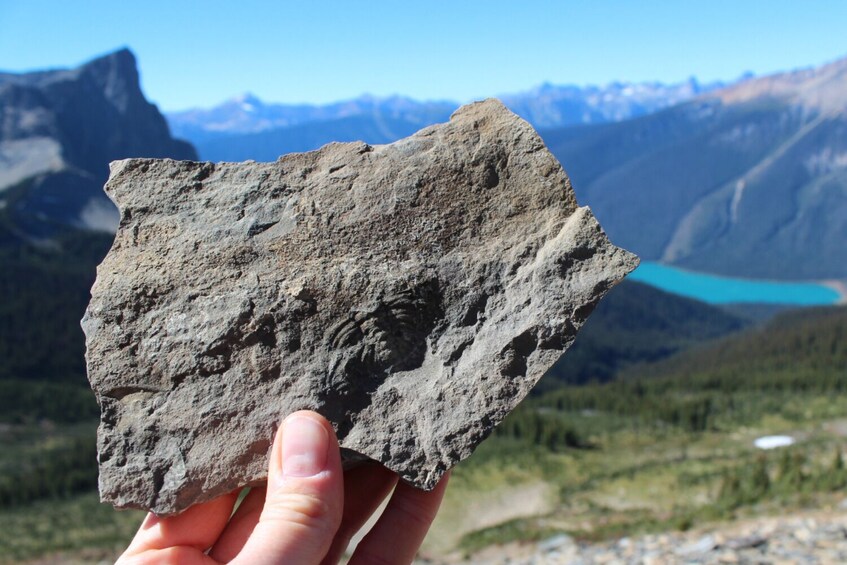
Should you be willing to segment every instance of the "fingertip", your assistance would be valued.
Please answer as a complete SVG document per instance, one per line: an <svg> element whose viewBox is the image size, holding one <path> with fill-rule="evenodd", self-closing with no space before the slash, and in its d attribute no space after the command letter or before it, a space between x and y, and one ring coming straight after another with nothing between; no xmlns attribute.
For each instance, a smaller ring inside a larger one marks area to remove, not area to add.
<svg viewBox="0 0 847 565"><path fill-rule="evenodd" d="M288 415L281 424L275 436L274 443L269 463L269 485L271 489L278 487L285 478L303 478L313 476L326 471L341 470L340 450L333 425L319 413L308 410L301 410Z"/></svg>

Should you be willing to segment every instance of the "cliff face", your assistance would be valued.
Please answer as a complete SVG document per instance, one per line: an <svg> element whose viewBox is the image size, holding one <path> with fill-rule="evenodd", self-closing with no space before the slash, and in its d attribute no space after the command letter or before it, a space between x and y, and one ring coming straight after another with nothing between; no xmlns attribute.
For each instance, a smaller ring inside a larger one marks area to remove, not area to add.
<svg viewBox="0 0 847 565"><path fill-rule="evenodd" d="M155 106L147 101L141 91L135 57L129 50L124 49L92 61L75 69L42 71L22 74L0 73L0 228L23 240L46 241L68 227L110 232L116 230L118 218L116 210L101 188L108 177L108 162L129 157L170 157L176 159L196 159L196 152L190 144L172 138L165 119Z"/></svg>

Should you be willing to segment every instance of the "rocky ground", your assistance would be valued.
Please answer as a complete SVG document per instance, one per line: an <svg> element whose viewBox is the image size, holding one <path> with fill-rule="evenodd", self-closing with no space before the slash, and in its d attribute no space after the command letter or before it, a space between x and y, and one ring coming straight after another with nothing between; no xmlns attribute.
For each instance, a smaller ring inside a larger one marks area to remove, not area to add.
<svg viewBox="0 0 847 565"><path fill-rule="evenodd" d="M491 547L471 556L454 555L446 558L420 558L415 565L456 565L463 563L478 565L530 565L553 564L582 565L596 564L611 565L685 565L689 564L828 565L847 563L847 510L839 512L809 512L785 517L752 519L705 529L631 537L603 543L582 543L562 534L537 543L511 544ZM28 561L28 565L75 564L82 565L112 563L119 550L104 549L70 553L59 553Z"/></svg>
<svg viewBox="0 0 847 565"><path fill-rule="evenodd" d="M752 519L708 529L640 536L602 543L581 543L563 534L535 544L512 544L489 548L470 557L455 557L448 560L433 559L419 561L422 564L472 563L482 565L509 564L520 565L549 564L637 564L641 565L704 564L721 564L725 563L786 565L847 563L847 512L837 512L796 514L790 517Z"/></svg>

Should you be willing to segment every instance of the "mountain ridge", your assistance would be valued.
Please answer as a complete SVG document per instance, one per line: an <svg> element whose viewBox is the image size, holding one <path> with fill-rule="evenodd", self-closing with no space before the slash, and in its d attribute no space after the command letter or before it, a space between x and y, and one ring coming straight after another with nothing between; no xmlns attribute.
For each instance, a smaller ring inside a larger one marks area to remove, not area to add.
<svg viewBox="0 0 847 565"><path fill-rule="evenodd" d="M381 97L365 94L355 98L321 105L267 103L250 93L243 93L211 108L196 108L166 113L174 133L191 140L200 147L213 138L257 133L299 126L309 123L328 122L357 116L401 120L421 127L449 119L450 114L460 106L459 102L448 100L416 100L407 96L396 95ZM687 81L667 85L657 82L613 82L603 86L556 85L545 83L532 89L498 97L513 111L537 127L555 127L580 123L599 123L642 115L726 85L720 82L701 84L692 78Z"/></svg>
<svg viewBox="0 0 847 565"><path fill-rule="evenodd" d="M716 97L726 104L735 104L747 102L755 98L769 97L783 100L808 109L812 109L828 114L841 114L845 113L844 94L847 89L847 55L818 67L812 67L768 75L749 81L744 81L722 88L706 96Z"/></svg>
<svg viewBox="0 0 847 565"><path fill-rule="evenodd" d="M847 278L847 164L847 87L847 59L816 68L752 79L645 116L617 123L545 130L540 134L571 175L579 200L591 206L613 240L647 259L712 273L753 278L822 280Z"/></svg>
<svg viewBox="0 0 847 565"><path fill-rule="evenodd" d="M619 106L621 99L637 97L634 86L615 82L604 91L542 85L511 102L511 108L537 124L569 122L567 127L538 127L543 139L570 174L580 202L592 207L612 239L648 259L699 271L740 277L796 280L847 279L847 208L847 58L816 67L760 77L746 76L731 85L682 83L658 105L680 102L658 108ZM201 158L215 160L274 160L284 153L311 150L331 141L363 140L375 144L389 142L413 132L428 121L447 120L451 109L444 101L424 115L413 100L398 97L382 100L371 97L345 107L345 117L321 115L322 120L240 134L217 134L196 139ZM574 105L574 92L594 96L614 92L605 114L585 114L589 100ZM237 100L256 109L261 100L245 95ZM399 105L404 113L389 106Z"/></svg>
<svg viewBox="0 0 847 565"><path fill-rule="evenodd" d="M167 118L175 133L198 143L222 136L252 134L278 129L300 126L307 123L332 121L344 118L373 115L416 123L421 127L446 120L459 105L451 101L418 101L402 96L377 97L369 95L322 105L308 104L288 104L266 103L251 93L245 93L227 100L212 108L198 108L168 113Z"/></svg>

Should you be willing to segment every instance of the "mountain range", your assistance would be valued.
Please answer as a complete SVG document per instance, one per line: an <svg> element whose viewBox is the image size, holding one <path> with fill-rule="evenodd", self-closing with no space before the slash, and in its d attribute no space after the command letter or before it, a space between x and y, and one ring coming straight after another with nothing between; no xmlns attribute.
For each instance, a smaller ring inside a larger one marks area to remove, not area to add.
<svg viewBox="0 0 847 565"><path fill-rule="evenodd" d="M363 139L373 144L387 143L406 136L427 125L445 121L460 104L453 101L417 101L407 97L395 96L380 98L367 95L355 99L324 105L292 105L268 103L251 94L243 94L210 109L194 109L166 114L174 135L188 139L197 147L201 157L212 161L253 159L263 161L275 160L280 154L313 149L331 141L351 141ZM537 127L557 127L618 121L650 113L720 87L722 83L702 85L692 78L686 82L668 85L660 83L612 83L603 87L544 84L532 90L499 97L508 107Z"/></svg>
<svg viewBox="0 0 847 565"><path fill-rule="evenodd" d="M614 241L647 259L701 271L742 277L780 279L847 279L847 89L847 58L820 67L755 78L747 75L735 83L702 85L693 80L675 85L614 83L603 88L544 85L528 92L501 97L510 108L533 123L569 173L581 203L590 205ZM314 149L330 141L362 140L374 144L389 143L433 122L445 120L455 104L447 102L416 102L407 98L366 98L325 106L291 106L266 104L253 97L241 97L216 108L167 115L173 129L195 142L202 159L274 161L281 153Z"/></svg>
<svg viewBox="0 0 847 565"><path fill-rule="evenodd" d="M90 555L100 545L115 547L115 515L97 519L94 423L100 411L85 379L84 340L79 324L98 265L111 245L118 215L102 190L110 160L133 156L197 159L193 146L174 138L164 117L141 93L134 55L125 49L73 69L20 74L0 73L0 294L0 427L6 430L0 464L0 507L7 524L41 524L45 516L80 524L72 533ZM620 112L611 103L596 115L563 124L555 100L514 108L540 126L542 135L570 173L582 203L591 204L614 239L650 258L724 272L769 273L776 278L843 277L847 132L845 121L845 61L821 68L744 81L715 91L693 92ZM536 407L550 407L571 390L591 401L595 388L573 386L592 381L621 381L618 388L603 388L596 397L637 414L635 437L643 441L670 436L676 462L679 437L665 417L737 401L739 387L758 403L740 403L741 409L771 409L792 398L802 410L821 406L801 394L812 386L829 394L842 388L844 312L834 309L781 318L778 325L737 334L750 323L724 310L626 281L611 291L584 327L567 356L559 360L540 383ZM373 100L339 114L292 115L287 125L221 125L201 135L219 151L248 158L253 139L266 139L266 155L295 144L304 151L331 139L391 140L449 116L453 103L434 103L424 108L407 99ZM592 433L618 429L625 420L587 405L572 413L585 418ZM45 553L43 527L6 528L6 548L29 547L19 539L33 532L32 546ZM562 453L553 467L535 445L532 451L509 451L502 461L527 460L531 466L561 470ZM663 455L637 462L647 475L669 464ZM632 394L632 377L658 376L657 385ZM243 98L227 123L235 124L256 100ZM600 450L593 448L586 477L595 477ZM572 416L533 409L533 415L546 414L564 423ZM643 435L652 421L661 425L661 436ZM724 458L703 473L723 473ZM604 461L627 460L613 449ZM692 485L686 456L683 484ZM48 546L65 556L66 544Z"/></svg>
<svg viewBox="0 0 847 565"><path fill-rule="evenodd" d="M363 116L378 116L383 119L417 123L419 127L446 120L459 105L451 101L420 102L407 97L395 96L382 98L366 95L354 99L323 105L266 103L251 93L244 93L210 109L197 109L168 113L167 118L175 135L190 140L195 143L229 135L249 134L277 129L292 128L306 123L325 122Z"/></svg>
<svg viewBox="0 0 847 565"><path fill-rule="evenodd" d="M173 138L163 116L141 93L135 58L128 50L120 50L73 69L18 74L0 73L0 254L0 291L16 299L0 303L0 379L61 380L83 383L82 338L77 321L86 305L95 267L109 247L117 219L116 209L102 191L110 160L133 156L198 158L190 144ZM549 382L610 378L620 366L646 359L661 358L692 343L737 329L738 321L715 309L634 283L621 286L598 311L596 320L563 369L551 371ZM336 112L336 120L313 121L305 114L289 118L295 126L241 134L245 136L274 133L307 150L322 134L334 138L349 136L389 139L412 133L430 121L448 118L453 106L447 103L418 104L405 98L339 104L321 112ZM242 106L252 104L258 108L258 102L241 99ZM326 116L313 107L310 116ZM625 321L639 320L635 327Z"/></svg>

